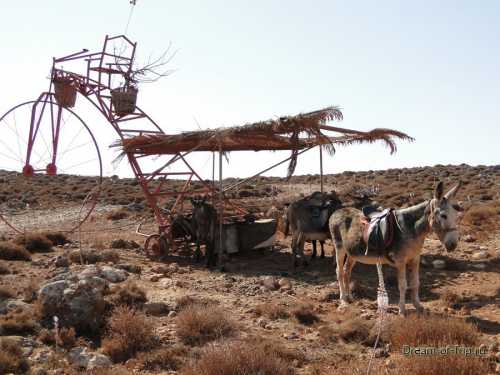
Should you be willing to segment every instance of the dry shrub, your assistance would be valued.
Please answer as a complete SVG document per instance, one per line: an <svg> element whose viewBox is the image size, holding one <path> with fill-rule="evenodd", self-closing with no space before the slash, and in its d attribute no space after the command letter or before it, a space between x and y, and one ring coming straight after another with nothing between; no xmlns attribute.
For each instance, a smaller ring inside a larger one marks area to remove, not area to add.
<svg viewBox="0 0 500 375"><path fill-rule="evenodd" d="M134 356L137 352L147 350L155 344L156 338L154 331L154 326L150 319L148 319L144 313L133 309L127 306L119 306L114 310L113 315L109 318L107 326L108 336L103 339L102 344L103 352L108 355L115 363L120 362L124 362Z"/></svg>
<svg viewBox="0 0 500 375"><path fill-rule="evenodd" d="M142 354L139 360L139 366L142 371L176 371L181 367L188 352L187 348L180 346L175 346L173 347L165 347L157 349L147 353Z"/></svg>
<svg viewBox="0 0 500 375"><path fill-rule="evenodd" d="M112 302L117 305L125 305L137 308L141 308L147 300L146 293L144 289L140 287L134 282L129 281L125 283L118 286L116 290L112 299Z"/></svg>
<svg viewBox="0 0 500 375"><path fill-rule="evenodd" d="M303 365L307 360L305 354L298 350L286 347L282 345L279 341L271 339L263 339L262 337L258 337L254 336L246 339L244 343L250 347L257 346L261 348L264 352L269 353L281 359L287 363L291 363L295 362L299 367Z"/></svg>
<svg viewBox="0 0 500 375"><path fill-rule="evenodd" d="M268 353L261 347L257 345L246 345L243 343L227 343L219 346L212 345L205 350L197 362L185 368L181 373L183 375L248 375L252 374L265 375L290 375L294 373L289 367L288 363L281 359L273 353Z"/></svg>
<svg viewBox="0 0 500 375"><path fill-rule="evenodd" d="M56 339L54 331L49 329L42 329L39 334L38 337L39 340L46 345L55 345L56 341Z"/></svg>
<svg viewBox="0 0 500 375"><path fill-rule="evenodd" d="M105 250L100 253L100 261L105 262L118 263L120 260L120 256L118 252L114 250Z"/></svg>
<svg viewBox="0 0 500 375"><path fill-rule="evenodd" d="M26 312L22 311L14 311L0 317L0 335L6 335L4 336L13 335L24 335L33 334L37 328L37 324L31 315Z"/></svg>
<svg viewBox="0 0 500 375"><path fill-rule="evenodd" d="M15 292L11 287L7 286L0 286L0 301L13 298L17 297Z"/></svg>
<svg viewBox="0 0 500 375"><path fill-rule="evenodd" d="M16 244L10 242L2 241L0 244L0 259L9 260L14 260L31 261L31 254L23 247Z"/></svg>
<svg viewBox="0 0 500 375"><path fill-rule="evenodd" d="M53 244L48 238L41 234L27 234L25 235L20 235L15 238L14 241L17 245L24 246L29 252L34 253L44 253L49 252L53 250L52 248Z"/></svg>
<svg viewBox="0 0 500 375"><path fill-rule="evenodd" d="M455 308L462 302L462 298L458 295L455 293L448 290L445 290L441 296L441 300L442 300L449 306Z"/></svg>
<svg viewBox="0 0 500 375"><path fill-rule="evenodd" d="M125 367L121 365L117 366L109 367L102 367L91 370L87 370L86 374L95 375L133 375L134 373L129 370Z"/></svg>
<svg viewBox="0 0 500 375"><path fill-rule="evenodd" d="M69 240L64 233L58 232L44 232L43 234L46 238L52 242L53 246L60 246L70 242Z"/></svg>
<svg viewBox="0 0 500 375"><path fill-rule="evenodd" d="M8 266L5 262L1 262L0 260L0 275L10 274L10 270Z"/></svg>
<svg viewBox="0 0 500 375"><path fill-rule="evenodd" d="M473 346L478 344L480 336L477 328L473 325L459 319L449 317L431 316L412 316L407 318L397 317L390 322L390 326L388 330L390 341L394 347L399 349L404 345L419 346L461 345Z"/></svg>
<svg viewBox="0 0 500 375"><path fill-rule="evenodd" d="M467 357L463 355L456 355L450 354L448 355L426 356L425 357L413 356L405 357L398 362L395 371L390 373L393 375L470 375L487 374L489 370L488 362L485 358L477 357Z"/></svg>
<svg viewBox="0 0 500 375"><path fill-rule="evenodd" d="M120 257L117 251L111 250L98 251L92 250L82 250L82 254L80 256L80 250L76 250L69 253L69 258L72 263L79 264L81 263L81 259L82 257L85 264L94 264L98 262L107 262L116 263L120 261Z"/></svg>
<svg viewBox="0 0 500 375"><path fill-rule="evenodd" d="M327 342L336 342L340 339L342 342L347 343L353 342L365 344L371 344L373 340L371 333L373 327L373 323L358 317L353 317L337 324L333 326L327 326L321 327L319 334L322 339Z"/></svg>
<svg viewBox="0 0 500 375"><path fill-rule="evenodd" d="M290 315L288 311L285 307L275 303L267 303L261 304L256 306L255 310L258 315L261 316L263 315L272 320L283 319L289 318Z"/></svg>
<svg viewBox="0 0 500 375"><path fill-rule="evenodd" d="M319 321L320 320L316 313L314 312L313 307L312 305L303 305L298 307L292 312L292 313L299 323L303 324L304 325L311 325Z"/></svg>
<svg viewBox="0 0 500 375"><path fill-rule="evenodd" d="M463 217L462 221L467 224L475 226L480 227L488 223L494 219L497 213L494 208L486 205L479 205L477 206L473 206L466 211Z"/></svg>
<svg viewBox="0 0 500 375"><path fill-rule="evenodd" d="M181 310L177 317L177 334L183 343L190 345L199 345L224 337L228 337L235 333L236 328L236 324L231 320L226 312L218 307L214 306L204 306L195 304Z"/></svg>
<svg viewBox="0 0 500 375"><path fill-rule="evenodd" d="M176 299L176 311L180 311L192 306L202 306L206 307L210 306L214 306L218 304L219 303L215 300L207 298L203 298L186 295L187 296L183 296Z"/></svg>
<svg viewBox="0 0 500 375"><path fill-rule="evenodd" d="M77 342L75 329L72 327L68 327L70 328L62 328L59 330L57 344L61 347L68 350L74 347Z"/></svg>
<svg viewBox="0 0 500 375"><path fill-rule="evenodd" d="M109 220L115 221L124 219L128 217L129 217L129 213L124 209L117 209L110 212L106 215L106 218Z"/></svg>
<svg viewBox="0 0 500 375"><path fill-rule="evenodd" d="M26 373L29 369L29 365L27 361L23 356L23 352L19 345L12 340L4 338L0 340L0 374L7 374L11 373L18 374Z"/></svg>
<svg viewBox="0 0 500 375"><path fill-rule="evenodd" d="M38 290L40 286L40 280L33 280L33 278L23 290L23 301L29 303L31 303L37 299Z"/></svg>

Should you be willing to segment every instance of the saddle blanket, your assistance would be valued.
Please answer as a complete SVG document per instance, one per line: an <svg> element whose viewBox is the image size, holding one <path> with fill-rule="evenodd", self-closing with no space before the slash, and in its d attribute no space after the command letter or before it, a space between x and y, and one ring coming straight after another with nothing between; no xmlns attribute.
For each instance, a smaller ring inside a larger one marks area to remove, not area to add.
<svg viewBox="0 0 500 375"><path fill-rule="evenodd" d="M363 238L366 245L367 246L365 255L386 256L386 251L391 245L394 239L394 234L396 223L396 219L393 208L388 208L381 212L371 213L370 216L364 216L364 224L365 226L363 234Z"/></svg>

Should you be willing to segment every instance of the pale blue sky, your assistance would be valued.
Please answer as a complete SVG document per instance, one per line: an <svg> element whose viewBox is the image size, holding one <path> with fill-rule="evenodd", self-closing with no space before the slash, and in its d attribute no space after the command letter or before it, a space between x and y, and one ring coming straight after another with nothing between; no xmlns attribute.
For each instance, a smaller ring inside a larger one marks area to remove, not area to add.
<svg viewBox="0 0 500 375"><path fill-rule="evenodd" d="M196 129L196 120L204 127L231 125L318 109L330 105L342 106L345 119L339 126L364 130L379 127L393 128L404 131L416 138L416 143L399 143L399 152L391 156L381 144L338 149L335 156L325 160L325 172L377 169L443 164L499 164L500 158L500 1L279 1L275 0L231 1L176 1L138 0L127 35L138 43L138 60L146 60L151 52L162 50L171 41L179 51L171 65L177 72L159 82L142 86L138 103L168 133ZM17 103L37 97L46 86L52 56L61 56L85 48L99 51L105 34L113 35L123 33L130 8L127 0L64 1L60 0L38 1L2 1L0 31L2 48L0 106L2 113ZM247 176L288 153L232 153L225 175ZM106 148L116 137L95 113L79 112L99 138L99 145L105 154L105 173L116 174L109 162L115 155ZM317 173L317 150L313 150L300 159L296 174ZM207 155L200 155L196 162L199 167L206 166ZM284 175L286 166L268 174ZM117 172L127 174L126 164Z"/></svg>

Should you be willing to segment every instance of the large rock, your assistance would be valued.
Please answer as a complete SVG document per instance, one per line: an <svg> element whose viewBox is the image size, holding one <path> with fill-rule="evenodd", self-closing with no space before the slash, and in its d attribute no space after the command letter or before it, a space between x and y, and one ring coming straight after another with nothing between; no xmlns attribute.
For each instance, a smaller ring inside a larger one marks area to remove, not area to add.
<svg viewBox="0 0 500 375"><path fill-rule="evenodd" d="M68 354L68 356L70 363L77 367L84 368L90 370L100 367L107 367L112 365L111 359L105 355L95 352L90 351L84 347L76 347L71 350Z"/></svg>
<svg viewBox="0 0 500 375"><path fill-rule="evenodd" d="M105 307L105 303L103 295L108 288L108 281L99 277L91 270L86 270L78 274L69 272L58 275L40 288L38 300L40 304L43 317L51 320L55 315L60 319L61 325L74 326L76 330L83 333L92 332L97 332L101 327L103 323L103 315Z"/></svg>

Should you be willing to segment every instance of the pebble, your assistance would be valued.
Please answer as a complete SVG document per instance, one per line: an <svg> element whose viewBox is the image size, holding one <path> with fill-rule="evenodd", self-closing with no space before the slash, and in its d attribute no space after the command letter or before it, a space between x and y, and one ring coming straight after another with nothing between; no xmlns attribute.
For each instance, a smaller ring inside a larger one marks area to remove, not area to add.
<svg viewBox="0 0 500 375"><path fill-rule="evenodd" d="M473 236L469 234L463 237L463 241L465 242L472 243L470 242L475 242L476 240L477 239Z"/></svg>
<svg viewBox="0 0 500 375"><path fill-rule="evenodd" d="M485 259L489 257L489 253L487 251L483 250L477 252L472 255L472 259L477 260L481 260Z"/></svg>
<svg viewBox="0 0 500 375"><path fill-rule="evenodd" d="M483 263L479 263L477 264L473 264L472 266L473 268L478 270L482 270L486 269L486 265Z"/></svg>
<svg viewBox="0 0 500 375"><path fill-rule="evenodd" d="M446 267L446 262L443 260L437 259L432 262L433 267L436 269L445 269Z"/></svg>

